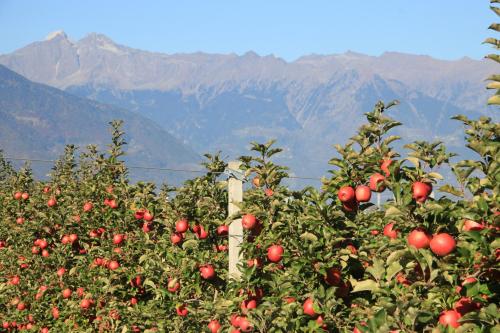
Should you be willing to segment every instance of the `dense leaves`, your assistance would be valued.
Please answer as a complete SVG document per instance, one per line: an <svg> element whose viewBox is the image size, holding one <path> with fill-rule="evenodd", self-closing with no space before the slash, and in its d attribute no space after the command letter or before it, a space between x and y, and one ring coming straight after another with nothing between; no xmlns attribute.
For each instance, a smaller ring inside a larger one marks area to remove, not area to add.
<svg viewBox="0 0 500 333"><path fill-rule="evenodd" d="M56 332L164 332L322 332L411 332L456 330L462 332L494 332L500 329L498 317L498 261L500 257L498 234L499 173L498 140L500 126L487 118L476 120L457 117L466 127L467 146L477 153L477 159L451 163L459 187L441 184L442 197L435 199L432 190L443 177L436 171L444 164L450 164L451 156L442 143L418 142L407 145L408 156L403 158L389 145L399 138L388 134L398 123L386 115L390 106L380 102L366 115L367 121L345 146L336 145L337 155L329 161L333 167L321 190L311 187L294 192L281 184L288 171L271 160L280 150L273 142L252 144L253 155L241 157L242 171L253 185L245 191L240 214L228 216L227 182L223 176L227 165L218 155L207 154L206 173L176 188L165 185L158 190L150 183L129 184L126 167L120 159L124 142L119 122L112 123L112 142L106 155L91 146L76 159L76 147L68 146L65 153L55 165L49 181L34 180L29 167L16 171L0 157L0 321L5 332L26 329ZM233 220L243 216L245 228L240 281L228 280L227 227ZM376 191L391 195L380 207L374 204Z"/></svg>

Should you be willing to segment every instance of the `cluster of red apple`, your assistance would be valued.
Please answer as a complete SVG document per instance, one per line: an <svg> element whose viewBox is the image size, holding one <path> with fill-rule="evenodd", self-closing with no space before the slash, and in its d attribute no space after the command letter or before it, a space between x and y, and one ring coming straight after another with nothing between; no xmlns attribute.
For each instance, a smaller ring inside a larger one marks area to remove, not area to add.
<svg viewBox="0 0 500 333"><path fill-rule="evenodd" d="M262 228L262 224L260 222L253 214L246 214L242 216L242 224L243 228L252 232L254 236L259 234ZM281 260L284 253L284 250L282 246L278 244L274 244L267 248L267 258L272 262L276 263ZM250 267L255 264L259 265L258 259L252 259L249 265Z"/></svg>
<svg viewBox="0 0 500 333"><path fill-rule="evenodd" d="M385 190L385 186L383 183L386 177L379 173L376 173L369 177L369 186L365 185L358 185L355 190L352 186L344 186L340 188L337 194L338 198L342 203L345 210L349 212L355 211L357 208L359 203L365 202L369 202L371 198L371 192L382 192ZM384 159L381 165L381 169L388 177L390 174L389 167L393 161L389 159Z"/></svg>
<svg viewBox="0 0 500 333"><path fill-rule="evenodd" d="M253 292L249 290L246 292L249 297L245 300L243 300L240 306L243 315L241 315L234 313L230 316L230 323L232 327L231 333L249 332L253 330L252 324L248 319L246 315L248 311L257 307L258 303L264 295L264 291L260 288L256 288ZM207 325L210 332L214 333L218 333L221 327L220 321L213 319ZM240 290L240 295L243 295L245 292L244 290Z"/></svg>
<svg viewBox="0 0 500 333"><path fill-rule="evenodd" d="M439 318L439 323L445 326L450 326L456 328L462 324L458 321L462 316L470 312L479 310L483 305L479 302L474 301L469 297L462 297L457 301L456 301L452 309L448 310L442 312ZM474 277L468 277L463 280L462 286L457 288L457 292L461 292L460 291L464 285L476 283L479 281Z"/></svg>
<svg viewBox="0 0 500 333"><path fill-rule="evenodd" d="M115 270L119 268L120 266L119 262L115 260L109 260L105 258L101 258L99 257L94 259L93 265L107 268L111 270Z"/></svg>
<svg viewBox="0 0 500 333"><path fill-rule="evenodd" d="M384 182L386 177L390 176L389 166L394 162L389 159L384 159L381 165L381 169L385 174L385 176L379 173L375 173L369 177L369 186L365 185L358 185L355 189L350 186L344 186L339 189L337 195L343 206L346 211L351 212L357 209L359 203L371 201L371 192L383 192L385 188ZM412 196L416 202L421 203L425 202L432 191L432 185L421 181L417 181L412 184Z"/></svg>
<svg viewBox="0 0 500 333"><path fill-rule="evenodd" d="M153 219L154 219L154 215L149 211L146 209L142 208L137 210L134 212L134 216L138 221L143 220L142 230L146 233L150 232Z"/></svg>
<svg viewBox="0 0 500 333"><path fill-rule="evenodd" d="M258 188L262 186L261 182L261 178L257 176L252 179L252 184L256 187ZM274 193L274 191L270 188L266 187L264 190L265 195L269 197L271 197Z"/></svg>
<svg viewBox="0 0 500 333"><path fill-rule="evenodd" d="M21 200L21 199L25 201L29 199L29 194L26 192L15 192L14 195L13 194L15 200Z"/></svg>
<svg viewBox="0 0 500 333"><path fill-rule="evenodd" d="M47 248L48 246L48 242L44 239L37 239L34 241L34 245L32 248L32 254L39 254L41 251L41 255L44 257L49 257L50 254Z"/></svg>

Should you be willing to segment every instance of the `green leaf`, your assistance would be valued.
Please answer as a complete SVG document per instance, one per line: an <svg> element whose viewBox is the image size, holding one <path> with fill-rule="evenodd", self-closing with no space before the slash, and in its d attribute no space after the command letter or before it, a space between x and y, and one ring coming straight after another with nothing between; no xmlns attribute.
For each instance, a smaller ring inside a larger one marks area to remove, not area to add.
<svg viewBox="0 0 500 333"><path fill-rule="evenodd" d="M310 241L315 242L318 240L317 236L313 234L308 232L305 232L299 236L301 237L299 238Z"/></svg>
<svg viewBox="0 0 500 333"><path fill-rule="evenodd" d="M490 6L490 9L495 12L499 17L500 15L500 8L494 7L495 6ZM490 27L490 29L493 29L499 31L496 29L498 29L497 25L499 24L492 24ZM496 27L491 27L494 26Z"/></svg>
<svg viewBox="0 0 500 333"><path fill-rule="evenodd" d="M401 215L402 213L399 209L393 206L391 206L386 210L385 215L385 217Z"/></svg>
<svg viewBox="0 0 500 333"><path fill-rule="evenodd" d="M448 184L445 185L440 187L439 190L439 191L449 193L453 195L462 197L463 195L464 197L464 192Z"/></svg>
<svg viewBox="0 0 500 333"><path fill-rule="evenodd" d="M500 95L494 95L490 97L487 102L488 105L500 105Z"/></svg>
<svg viewBox="0 0 500 333"><path fill-rule="evenodd" d="M436 172L431 172L427 174L429 175L428 176L435 179L440 179L440 180L444 179L442 175Z"/></svg>
<svg viewBox="0 0 500 333"><path fill-rule="evenodd" d="M496 54L489 54L484 58L487 58L497 62L498 63L500 63L500 56Z"/></svg>
<svg viewBox="0 0 500 333"><path fill-rule="evenodd" d="M487 84L486 88L489 89L500 89L500 82L491 82ZM500 44L500 41L498 41L499 42Z"/></svg>
<svg viewBox="0 0 500 333"><path fill-rule="evenodd" d="M366 271L369 273L378 281L381 279L385 272L384 263L383 261L377 258L376 257L373 261L373 265L367 268Z"/></svg>
<svg viewBox="0 0 500 333"><path fill-rule="evenodd" d="M407 157L406 160L407 160L413 164L416 168L419 168L420 167L420 163L418 158L414 157Z"/></svg>
<svg viewBox="0 0 500 333"><path fill-rule="evenodd" d="M500 75L492 75L490 76L485 80L496 81L500 82Z"/></svg>
<svg viewBox="0 0 500 333"><path fill-rule="evenodd" d="M387 257L386 264L386 265L390 265L397 260L398 260L404 256L407 252L406 248L405 250L399 250L391 252L391 254Z"/></svg>
<svg viewBox="0 0 500 333"><path fill-rule="evenodd" d="M281 222L275 222L273 223L271 228L274 230L278 228L284 224Z"/></svg>
<svg viewBox="0 0 500 333"><path fill-rule="evenodd" d="M394 276L400 271L403 269L403 268L399 262L398 261L394 261L387 269L386 275L386 279L387 281L391 281Z"/></svg>
<svg viewBox="0 0 500 333"><path fill-rule="evenodd" d="M446 271L445 270L442 274L446 281L452 285L454 284L454 281L453 276L452 276Z"/></svg>
<svg viewBox="0 0 500 333"><path fill-rule="evenodd" d="M198 241L193 239L185 241L182 245L182 248L185 250L191 248L197 248L198 246Z"/></svg>
<svg viewBox="0 0 500 333"><path fill-rule="evenodd" d="M401 139L401 137L396 135L392 135L388 137L383 141L383 144L388 145L394 141L397 140Z"/></svg>
<svg viewBox="0 0 500 333"><path fill-rule="evenodd" d="M373 280L369 279L366 280L360 281L355 283L352 292L370 291L373 292L379 289L378 283Z"/></svg>
<svg viewBox="0 0 500 333"><path fill-rule="evenodd" d="M143 284L149 286L154 289L157 289L157 287L155 283L151 280L150 279L146 279Z"/></svg>

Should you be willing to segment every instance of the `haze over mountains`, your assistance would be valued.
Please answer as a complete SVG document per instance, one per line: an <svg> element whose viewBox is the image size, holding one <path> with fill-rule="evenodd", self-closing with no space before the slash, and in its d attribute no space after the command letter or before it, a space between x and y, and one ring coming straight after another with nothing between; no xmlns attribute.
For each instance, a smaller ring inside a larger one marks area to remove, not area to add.
<svg viewBox="0 0 500 333"><path fill-rule="evenodd" d="M410 139L442 140L457 150L463 136L459 123L448 119L459 113L472 117L487 115L497 117L485 104L489 93L485 89L484 79L498 70L493 62L465 58L455 61L444 61L425 56L394 53L385 53L378 57L349 52L337 55L307 55L291 62L272 56L260 56L252 52L239 56L235 54L165 54L143 51L117 44L106 36L93 33L78 41L72 41L62 32L55 32L43 41L33 43L12 53L0 56L0 63L31 80L58 88L74 95L117 106L153 120L159 127L147 132L162 136L162 129L175 136L199 153L221 150L232 158L247 153L248 143L253 140L260 141L277 138L279 146L286 147L281 162L288 164L297 175L320 176L328 168L327 161L333 154L332 143L344 143L354 132L362 120L364 112L371 110L376 101L398 99L402 103L389 114L404 123L394 134L402 134Z"/></svg>
<svg viewBox="0 0 500 333"><path fill-rule="evenodd" d="M160 167L191 167L196 165L200 159L197 154L150 120L129 111L75 96L45 85L32 82L0 64L0 147L7 156L34 159L55 159L63 152L66 144L75 144L84 150L88 144L96 144L102 151L111 140L109 121L116 119L127 119L124 128L126 134L125 138L128 144L125 148L128 153L126 159L131 165L142 166L154 165ZM52 165L38 163L32 166L39 175L43 175ZM158 176L133 170L132 175L145 179L159 180ZM168 177L175 178L175 174Z"/></svg>

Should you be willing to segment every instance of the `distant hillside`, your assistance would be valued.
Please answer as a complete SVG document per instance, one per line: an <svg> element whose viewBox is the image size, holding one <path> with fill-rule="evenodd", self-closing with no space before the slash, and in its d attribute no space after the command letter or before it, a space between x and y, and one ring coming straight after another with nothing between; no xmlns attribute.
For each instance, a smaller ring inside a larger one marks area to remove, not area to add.
<svg viewBox="0 0 500 333"><path fill-rule="evenodd" d="M57 158L63 151L66 144L75 144L82 148L89 144L96 144L105 149L111 138L108 123L114 119L127 119L125 124L127 159L131 165L167 167L191 167L201 159L190 149L153 122L141 116L119 108L78 97L48 86L30 81L1 65L0 66L0 147L7 155L24 158L47 159ZM132 171L132 176L139 176L158 181L165 177L178 179L178 175ZM40 172L46 172L49 165L33 164L34 168Z"/></svg>
<svg viewBox="0 0 500 333"><path fill-rule="evenodd" d="M364 112L371 110L377 100L399 99L402 105L391 110L391 115L404 123L396 132L410 139L443 140L453 149L459 149L463 137L459 123L448 120L451 116L460 113L473 117L484 115L496 116L493 110L485 106L488 94L483 79L498 71L496 63L465 58L455 61L443 61L426 56L395 53L385 53L378 57L349 52L337 55L309 55L290 63L273 56L259 56L251 51L241 56L233 54L163 54L144 51L117 44L104 35L92 34L78 41L72 41L62 31L43 41L33 43L10 54L0 56L0 62L32 80L54 86L78 95L125 108L153 120L165 130L179 138L199 152L220 150L232 157L245 153L249 141L276 138L285 149L281 162L290 166L297 174L322 175L326 169L328 160L333 154L332 144L344 142L360 124Z"/></svg>

